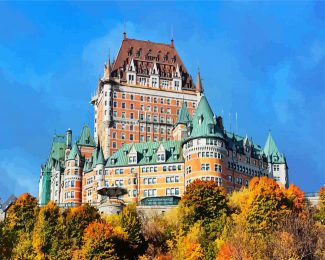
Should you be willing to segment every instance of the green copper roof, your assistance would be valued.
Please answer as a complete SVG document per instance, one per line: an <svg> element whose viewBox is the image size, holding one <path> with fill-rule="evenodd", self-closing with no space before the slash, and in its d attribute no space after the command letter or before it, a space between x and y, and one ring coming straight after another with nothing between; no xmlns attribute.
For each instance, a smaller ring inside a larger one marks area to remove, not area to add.
<svg viewBox="0 0 325 260"><path fill-rule="evenodd" d="M192 123L192 130L190 136L190 138L200 137L203 136L207 136L223 138L223 131L218 127L216 123L216 119L212 110L204 94L201 98L197 108L193 116Z"/></svg>
<svg viewBox="0 0 325 260"><path fill-rule="evenodd" d="M181 143L180 141L167 141L163 142L155 142L135 143L125 144L108 159L106 163L106 167L119 166L129 166L128 161L128 155L133 145L137 153L137 165L157 164L157 152L160 145L162 145L165 151L165 156L166 158L165 163L173 163L182 162L183 159L180 153Z"/></svg>
<svg viewBox="0 0 325 260"><path fill-rule="evenodd" d="M267 156L268 160L268 162L275 163L286 163L284 155L280 153L272 137L271 133L269 133L268 137L263 150L264 154Z"/></svg>
<svg viewBox="0 0 325 260"><path fill-rule="evenodd" d="M103 152L101 148L100 148L98 152L98 155L96 165L100 164L104 165L105 162Z"/></svg>
<svg viewBox="0 0 325 260"><path fill-rule="evenodd" d="M49 160L52 159L59 161L59 160L63 160L65 155L65 147L66 149L65 136L63 135L59 135L55 134L53 138L53 139L50 151Z"/></svg>
<svg viewBox="0 0 325 260"><path fill-rule="evenodd" d="M78 141L77 142L78 145L89 146L95 147L95 142L91 134L91 132L88 126L84 124L81 135Z"/></svg>
<svg viewBox="0 0 325 260"><path fill-rule="evenodd" d="M186 124L192 120L190 115L187 109L185 102L183 101L181 109L177 120L176 125L181 124Z"/></svg>
<svg viewBox="0 0 325 260"><path fill-rule="evenodd" d="M68 160L74 160L77 155L80 156L80 152L76 143L72 146L72 148L67 159Z"/></svg>

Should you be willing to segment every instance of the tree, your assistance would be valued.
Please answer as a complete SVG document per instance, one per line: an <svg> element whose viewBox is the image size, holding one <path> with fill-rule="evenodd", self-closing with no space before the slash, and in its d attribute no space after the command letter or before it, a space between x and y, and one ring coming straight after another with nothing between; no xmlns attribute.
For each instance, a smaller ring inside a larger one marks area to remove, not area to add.
<svg viewBox="0 0 325 260"><path fill-rule="evenodd" d="M132 251L133 256L137 256L144 253L144 252L146 248L144 237L142 231L142 226L136 209L136 205L134 204L128 204L122 211L120 218L121 227L127 232L129 241L133 252Z"/></svg>
<svg viewBox="0 0 325 260"><path fill-rule="evenodd" d="M7 212L6 223L6 227L10 230L17 231L21 231L29 233L33 231L35 220L37 213L37 199L28 193L25 193L20 196L17 199L9 208Z"/></svg>
<svg viewBox="0 0 325 260"><path fill-rule="evenodd" d="M34 229L33 238L33 247L37 255L38 259L53 257L55 258L58 249L53 246L55 245L59 245L59 242L55 242L60 236L58 226L58 221L60 214L59 208L57 206L54 202L50 201L47 205L41 208L39 214L37 222Z"/></svg>
<svg viewBox="0 0 325 260"><path fill-rule="evenodd" d="M77 247L77 248L81 247L82 239L82 237L84 230L88 225L90 223L96 220L100 220L100 216L97 209L95 207L88 205L90 204L86 204L81 206L72 208L68 208L63 214L65 217L65 223L67 235L71 240L73 246Z"/></svg>
<svg viewBox="0 0 325 260"><path fill-rule="evenodd" d="M127 234L121 229L115 228L110 224L104 221L96 221L89 224L84 231L83 238L82 254L85 259L124 259L125 257L124 253L128 250L127 241Z"/></svg>
<svg viewBox="0 0 325 260"><path fill-rule="evenodd" d="M181 206L183 210L184 218L185 218L183 222L185 225L192 225L196 222L200 220L205 224L208 224L215 221L217 219L222 219L229 213L229 209L227 203L227 194L223 187L219 187L217 183L213 181L202 181L197 179L188 186L181 200Z"/></svg>
<svg viewBox="0 0 325 260"><path fill-rule="evenodd" d="M317 212L315 215L316 219L320 221L324 226L325 222L325 186L322 186L319 191L319 202Z"/></svg>
<svg viewBox="0 0 325 260"><path fill-rule="evenodd" d="M259 232L264 233L268 230L271 230L277 224L277 220L290 208L289 202L284 193L284 192L274 180L266 177L262 177L260 178L253 178L250 183L248 189L248 194L245 194L240 201L240 212L237 216L233 216L239 221L243 221L238 219L244 218L243 220L247 229L252 232Z"/></svg>
<svg viewBox="0 0 325 260"><path fill-rule="evenodd" d="M16 255L21 253L26 255L26 252L31 252L30 249L32 248L31 241L31 235L34 227L35 221L36 216L38 212L37 203L37 199L29 194L28 193L24 193L16 199L16 200L9 208L7 212L7 216L5 220L1 226L0 224L0 258L10 258L13 256L16 258L20 258Z"/></svg>
<svg viewBox="0 0 325 260"><path fill-rule="evenodd" d="M187 234L181 229L177 232L174 239L168 242L172 259L183 259L196 260L203 259L204 253L204 251L200 243L199 244L199 239L201 235L202 229L199 223L196 223L196 224L192 226Z"/></svg>

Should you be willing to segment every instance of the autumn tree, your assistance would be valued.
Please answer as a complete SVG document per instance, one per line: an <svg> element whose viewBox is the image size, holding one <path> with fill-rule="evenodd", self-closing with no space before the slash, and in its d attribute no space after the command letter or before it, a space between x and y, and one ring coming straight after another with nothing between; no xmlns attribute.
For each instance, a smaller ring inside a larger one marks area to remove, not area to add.
<svg viewBox="0 0 325 260"><path fill-rule="evenodd" d="M184 214L184 218L183 223L186 225L192 225L196 222L200 220L204 222L204 224L208 224L217 220L222 219L229 213L229 209L227 203L227 195L224 188L220 187L216 182L212 181L202 181L197 179L188 186L181 200L181 206Z"/></svg>
<svg viewBox="0 0 325 260"><path fill-rule="evenodd" d="M52 257L56 258L57 249L54 245L58 246L59 244L57 240L60 236L58 226L58 220L60 216L60 210L54 202L50 201L47 205L41 208L39 214L35 227L33 235L33 247L37 255L37 259L42 259Z"/></svg>
<svg viewBox="0 0 325 260"><path fill-rule="evenodd" d="M115 228L110 224L104 221L96 221L89 224L84 231L83 238L82 254L85 259L125 259L125 254L128 250L127 235L123 230L119 228Z"/></svg>
<svg viewBox="0 0 325 260"><path fill-rule="evenodd" d="M140 219L137 212L136 205L134 204L128 204L122 211L120 218L121 227L127 232L129 241L131 246L133 256L137 256L138 255L143 254L146 248L144 237L142 231L142 227Z"/></svg>
<svg viewBox="0 0 325 260"><path fill-rule="evenodd" d="M20 255L26 255L25 259L28 259L26 253L29 252L32 259L32 232L34 227L35 221L36 216L38 211L37 204L37 199L28 193L24 193L16 199L16 200L9 208L7 212L7 216L5 221L2 227L2 237L0 240L2 240L0 247L0 258L12 257L16 258Z"/></svg>
<svg viewBox="0 0 325 260"><path fill-rule="evenodd" d="M324 226L325 224L325 186L322 186L319 191L319 203L317 209L317 211L315 215L316 219L320 221Z"/></svg>
<svg viewBox="0 0 325 260"><path fill-rule="evenodd" d="M81 206L66 209L63 215L65 218L65 223L67 236L70 238L72 245L73 246L78 248L81 247L83 231L88 225L90 223L96 220L100 220L100 216L97 209L95 207L88 205L90 204L86 204Z"/></svg>

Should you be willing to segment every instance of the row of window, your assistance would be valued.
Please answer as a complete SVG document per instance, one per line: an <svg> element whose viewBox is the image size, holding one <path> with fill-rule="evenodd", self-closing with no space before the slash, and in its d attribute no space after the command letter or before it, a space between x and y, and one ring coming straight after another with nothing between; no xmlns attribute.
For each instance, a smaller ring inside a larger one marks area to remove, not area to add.
<svg viewBox="0 0 325 260"><path fill-rule="evenodd" d="M231 169L235 170L239 172L245 173L253 176L265 175L265 174L261 172L263 171L257 171L259 170L249 168L235 163L229 162L228 163L228 168Z"/></svg>
<svg viewBox="0 0 325 260"><path fill-rule="evenodd" d="M71 174L69 173L76 175L78 175L78 169L77 168L75 169L70 171L70 169L67 169L67 175Z"/></svg>
<svg viewBox="0 0 325 260"><path fill-rule="evenodd" d="M75 187L75 181L73 180L71 181L65 181L65 188L74 187Z"/></svg>
<svg viewBox="0 0 325 260"><path fill-rule="evenodd" d="M204 177L199 178L203 181L213 181L217 182L220 187L222 184L222 179L219 177L204 176ZM189 185L193 180L194 179L190 179L186 181L186 185Z"/></svg>
<svg viewBox="0 0 325 260"><path fill-rule="evenodd" d="M146 141L149 142L153 140L154 142L158 142L158 140L161 142L165 141L165 138L161 136L159 139L158 136L154 136L152 140L152 138L149 134L148 136L147 134ZM144 135L140 135L140 142L144 142L145 140ZM112 148L117 148L117 142L112 142ZM171 140L170 136L169 138L168 136L166 140L168 141ZM124 144L123 142L122 145Z"/></svg>
<svg viewBox="0 0 325 260"><path fill-rule="evenodd" d="M143 131L147 130L147 132L151 132L151 126L147 126L147 128L146 129L144 124L141 124L139 130L140 128L140 132L145 132ZM173 128L169 127L165 128L164 126L160 126L160 132L163 133L164 133L167 128L167 133L171 133L171 129ZM158 125L154 125L153 127L153 131L154 133L158 133L159 126ZM121 130L126 130L126 125L127 124L123 123L121 125ZM131 124L129 128L130 131L132 131L134 130L134 126ZM113 132L112 137L115 138L116 138L117 133L115 132ZM116 124L114 124L113 127L113 129L117 129Z"/></svg>
<svg viewBox="0 0 325 260"><path fill-rule="evenodd" d="M180 195L180 189L178 188L167 188L166 190L166 194L167 196Z"/></svg>
<svg viewBox="0 0 325 260"><path fill-rule="evenodd" d="M210 164L208 163L202 163L201 166L201 171L210 171ZM222 166L219 164L214 164L214 171L219 172L221 173L222 171Z"/></svg>
<svg viewBox="0 0 325 260"><path fill-rule="evenodd" d="M146 186L146 184L156 184L157 182L157 178L155 177L151 177L153 178L145 178L144 177L143 182Z"/></svg>
<svg viewBox="0 0 325 260"><path fill-rule="evenodd" d="M171 103L171 99L167 98L168 99L163 98L159 98L155 97L145 96L141 95L139 100L145 102L150 103L150 102L163 104L165 103L168 105L172 104ZM126 93L122 93L121 96L122 99L126 99L127 96ZM176 102L176 106L180 106L181 104L181 103L178 99ZM118 96L117 92L114 92L113 96L115 97L113 98L118 98ZM130 100L135 100L133 94L130 94ZM196 103L194 102L192 102L193 109L194 107L195 109ZM191 103L187 103L187 101L185 101L186 107L188 104L190 105ZM105 92L105 96L107 96L107 92Z"/></svg>
<svg viewBox="0 0 325 260"><path fill-rule="evenodd" d="M180 181L180 177L178 176L168 176L170 177L166 177L166 183L170 183L179 182Z"/></svg>
<svg viewBox="0 0 325 260"><path fill-rule="evenodd" d="M71 192L65 192L65 199L75 198L75 192L73 191L69 191Z"/></svg>
<svg viewBox="0 0 325 260"><path fill-rule="evenodd" d="M220 153L214 152L198 152L198 157L200 158L204 157L211 158L215 158L222 159L223 157L224 156Z"/></svg>

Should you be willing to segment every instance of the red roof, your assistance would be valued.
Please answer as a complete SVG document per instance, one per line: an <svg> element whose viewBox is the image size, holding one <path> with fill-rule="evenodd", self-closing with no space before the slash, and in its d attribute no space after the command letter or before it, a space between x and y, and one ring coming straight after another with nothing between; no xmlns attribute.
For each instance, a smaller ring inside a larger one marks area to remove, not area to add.
<svg viewBox="0 0 325 260"><path fill-rule="evenodd" d="M125 73L127 65L133 60L136 68L136 73L149 76L150 69L156 64L161 78L171 79L173 74L176 70L178 64L183 83L183 89L190 90L196 90L191 77L172 43L171 44L155 43L156 42L138 40L125 38L122 42L121 46L116 59L113 63L111 75L114 77L120 76L121 82L126 82L126 77Z"/></svg>

